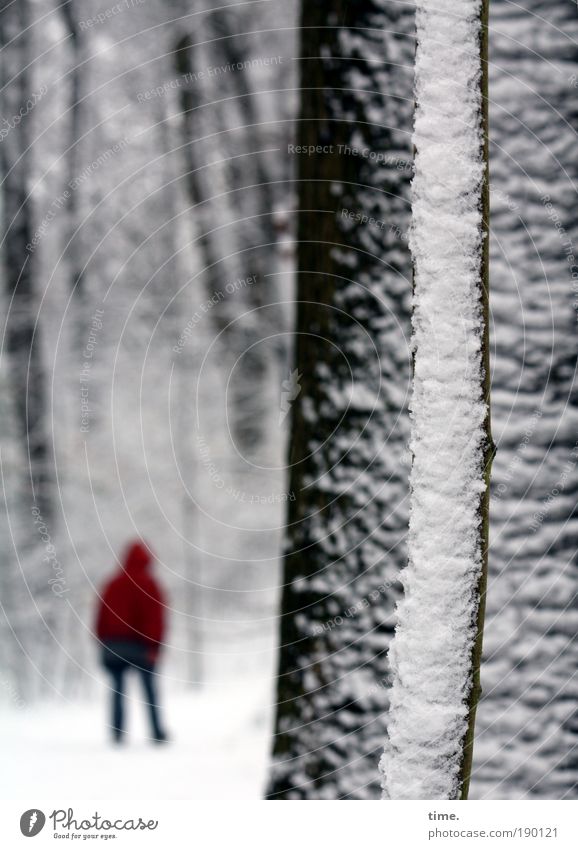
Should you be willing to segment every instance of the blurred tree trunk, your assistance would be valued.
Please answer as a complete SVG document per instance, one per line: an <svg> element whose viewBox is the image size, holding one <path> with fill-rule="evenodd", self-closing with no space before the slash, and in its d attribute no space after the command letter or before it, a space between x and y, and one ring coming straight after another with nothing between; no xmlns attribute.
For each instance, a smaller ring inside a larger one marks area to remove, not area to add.
<svg viewBox="0 0 578 849"><path fill-rule="evenodd" d="M374 0L352 3L302 3L301 109L296 150L299 186L297 333L294 385L287 395L292 417L290 445L290 492L281 616L279 669L273 767L268 794L271 799L379 798L377 767L387 705L387 649L392 634L397 575L405 559L404 538L407 521L407 416L405 404L411 359L408 346L411 272L407 242L412 94L413 20L411 8Z"/></svg>
<svg viewBox="0 0 578 849"><path fill-rule="evenodd" d="M79 174L79 150L81 134L82 109L83 39L82 33L77 21L78 3L73 0L69 0L58 7L69 34L69 51L70 59L69 82L69 130L67 150L67 185L70 186L75 177ZM83 276L81 243L82 235L82 218L79 212L79 193L77 189L69 192L67 200L67 210L69 217L69 229L65 251L70 268L70 289L79 297L82 293Z"/></svg>
<svg viewBox="0 0 578 849"><path fill-rule="evenodd" d="M204 268L205 290L208 296L218 289L221 277L219 269L222 258L215 247L210 218L210 195L206 185L206 177L203 172L202 163L197 161L194 155L194 146L195 138L200 135L200 124L198 112L203 104L196 86L183 84L180 89L181 117L181 137L187 168L185 178L188 195L192 205L198 233L197 242L199 251ZM186 34L177 43L174 50L175 68L181 78L195 74L198 70L195 60L195 45L190 35Z"/></svg>
<svg viewBox="0 0 578 849"><path fill-rule="evenodd" d="M242 208L241 199L248 191L252 197L269 189L264 171L265 189L257 187L245 190L234 182L229 185L224 199L211 181L220 166L217 162L208 168L204 157L227 144L227 136L233 131L227 118L227 105L224 106L224 129L214 132L220 121L221 104L214 104L202 91L206 69L201 46L186 33L177 43L174 52L175 66L183 83L180 88L182 141L186 164L186 184L197 231L197 245L203 267L204 287L207 298L226 291L226 286L237 278L254 279L255 285L244 286L221 300L212 311L212 319L224 342L223 355L226 359L230 376L231 416L232 429L244 455L255 455L264 440L269 362L267 346L260 343L265 337L282 339L281 327L270 328L267 319L268 310L262 298L255 300L254 292L261 291L266 284L265 275L266 260L271 258L271 247L266 244L268 227L260 221L253 229L252 238L248 236L242 213L235 216L241 219L239 224L227 223L225 205L231 203ZM269 208L263 218L265 222L272 217L273 211ZM262 258L261 241L268 249ZM206 135L212 136L208 148L204 139ZM251 102L251 96L243 96L244 103Z"/></svg>
<svg viewBox="0 0 578 849"><path fill-rule="evenodd" d="M46 522L51 515L52 457L47 435L46 420L45 382L39 328L37 324L39 303L36 287L36 268L34 246L33 202L30 196L33 135L31 128L35 104L42 95L42 90L32 91L30 57L29 0L19 0L18 4L5 1L0 8L0 39L4 86L2 93L2 113L5 119L0 144L0 155L2 175L3 259L7 308L6 331L6 350L9 356L15 407L26 463L23 483L31 502L35 502Z"/></svg>

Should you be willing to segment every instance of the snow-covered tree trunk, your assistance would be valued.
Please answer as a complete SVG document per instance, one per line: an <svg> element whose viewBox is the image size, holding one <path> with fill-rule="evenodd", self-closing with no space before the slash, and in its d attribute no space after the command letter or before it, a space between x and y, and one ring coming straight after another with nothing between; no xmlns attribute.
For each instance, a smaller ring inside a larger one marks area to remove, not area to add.
<svg viewBox="0 0 578 849"><path fill-rule="evenodd" d="M292 411L288 523L282 609L274 761L268 797L275 799L359 799L379 797L378 763L387 705L386 654L391 636L398 574L405 559L404 540L407 522L407 399L411 360L408 343L412 266L407 245L409 179L412 170L410 136L412 102L413 8L378 0L353 3L304 0L302 16L301 112L295 156L299 183L299 216L296 369L286 395Z"/></svg>
<svg viewBox="0 0 578 849"><path fill-rule="evenodd" d="M480 690L479 679L487 562L489 479L493 447L490 430L488 347L488 208L486 90L487 2L478 0L423 0L417 3L416 106L414 141L416 152L412 199L413 220L410 244L414 262L414 304L413 315L414 383L411 405L413 465L411 475L409 562L402 574L405 595L398 608L398 622L390 653L393 677L387 742L381 764L385 799L451 799L467 797L472 753L474 720Z"/></svg>

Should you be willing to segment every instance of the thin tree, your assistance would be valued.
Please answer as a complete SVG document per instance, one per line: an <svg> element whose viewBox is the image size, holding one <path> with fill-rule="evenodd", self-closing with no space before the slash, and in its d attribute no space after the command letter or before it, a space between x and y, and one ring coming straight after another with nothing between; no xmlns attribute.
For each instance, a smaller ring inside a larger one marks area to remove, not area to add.
<svg viewBox="0 0 578 849"><path fill-rule="evenodd" d="M488 328L488 257L487 0L422 0L417 4L416 105L414 143L416 152L412 199L413 224L411 246L414 264L412 450L409 563L402 576L405 595L398 608L398 622L390 653L393 677L387 744L381 764L385 798L467 799L470 780L475 717L480 693L480 670L487 573L490 471L494 450L490 427L490 382Z"/></svg>

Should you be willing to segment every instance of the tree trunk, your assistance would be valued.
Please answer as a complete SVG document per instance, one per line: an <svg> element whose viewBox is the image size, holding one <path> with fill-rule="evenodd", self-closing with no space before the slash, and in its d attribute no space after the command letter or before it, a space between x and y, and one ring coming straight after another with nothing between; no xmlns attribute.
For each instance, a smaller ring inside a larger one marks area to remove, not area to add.
<svg viewBox="0 0 578 849"><path fill-rule="evenodd" d="M70 186L79 173L79 147L81 140L82 96L81 76L83 72L82 62L83 52L83 37L76 18L77 4L72 0L63 4L59 8L69 34L69 42L70 68L69 72L70 102L68 119L69 125L67 152L67 185ZM83 278L81 241L82 237L82 218L79 212L80 203L78 190L69 191L67 202L67 211L69 222L65 252L69 266L70 282L71 291L78 296L83 294Z"/></svg>
<svg viewBox="0 0 578 849"><path fill-rule="evenodd" d="M26 466L24 489L29 492L29 498L40 510L45 521L51 516L51 453L45 429L46 415L45 388L37 310L39 305L36 289L32 199L29 195L31 180L31 166L33 134L30 130L35 103L42 96L41 89L33 93L31 81L29 41L30 37L28 0L21 0L17 3L4 3L0 9L0 38L5 84L2 97L2 112L8 124L3 125L0 146L4 230L3 247L7 309L6 330L6 350L10 357L15 409L19 424Z"/></svg>
<svg viewBox="0 0 578 849"><path fill-rule="evenodd" d="M407 241L411 103L412 9L370 0L354 4L326 2L302 3L301 113L298 125L298 147L287 151L297 158L299 194L296 361L285 401L291 410L289 506L281 613L279 668L273 766L268 796L272 799L358 799L379 797L377 765L387 703L386 654L393 627L392 617L398 571L404 559L404 535L407 522L405 448L407 436L404 386L409 382L410 358L407 342L411 288Z"/></svg>
<svg viewBox="0 0 578 849"><path fill-rule="evenodd" d="M398 609L398 624L390 653L393 677L388 738L382 762L384 797L396 799L467 798L471 770L475 715L480 693L480 670L487 573L490 469L494 453L490 424L490 383L488 325L488 254L487 1L423 0L417 5L416 110L414 137L417 170L412 189L413 226L411 243L415 274L413 326L414 366L410 526L408 567L402 572L405 596Z"/></svg>
<svg viewBox="0 0 578 849"><path fill-rule="evenodd" d="M481 72L480 81L481 98L480 109L480 131L482 135L484 174L480 189L482 240L480 276L480 303L482 319L482 395L486 408L484 423L485 438L483 444L483 475L485 487L479 506L480 524L481 571L476 591L477 605L476 634L472 652L472 682L468 702L468 723L460 774L460 798L465 801L468 797L472 768L476 713L482 690L480 676L482 657L488 571L490 508L490 492L491 470L496 448L492 438L490 397L491 387L490 347L489 330L490 323L489 302L490 279L489 274L489 230L490 212L489 179L488 76L488 32L489 0L481 0L479 41Z"/></svg>
<svg viewBox="0 0 578 849"><path fill-rule="evenodd" d="M247 247L239 242L238 251L230 251L232 225L223 226L223 199L218 197L218 192L209 188L210 173L196 152L201 148L200 139L206 132L208 109L218 109L210 100L199 95L199 82L186 82L181 88L183 143L187 164L186 184L197 224L199 254L204 267L205 291L208 297L226 291L226 285L236 278L256 279L256 288L263 288L263 276L260 265L250 256L255 253L253 244ZM229 370L234 376L230 385L232 430L245 457L255 453L264 440L265 400L265 386L268 370L268 363L264 346L258 343L268 333L261 330L261 323L266 326L262 312L252 309L251 296L253 285L244 287L220 301L212 311L212 319L224 342L223 356L229 361ZM199 60L201 50L188 34L180 39L174 51L176 69L184 80L194 79L204 69ZM252 393L247 393L246 388L248 381L254 386ZM219 239L223 239L227 247L221 251L219 247ZM236 186L231 190L234 198L240 187ZM239 301L246 304L245 311L239 307Z"/></svg>

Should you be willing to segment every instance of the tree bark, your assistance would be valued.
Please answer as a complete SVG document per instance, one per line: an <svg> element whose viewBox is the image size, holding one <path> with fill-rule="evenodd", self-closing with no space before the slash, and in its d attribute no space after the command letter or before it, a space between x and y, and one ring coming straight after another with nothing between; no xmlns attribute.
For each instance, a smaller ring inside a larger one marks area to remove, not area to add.
<svg viewBox="0 0 578 849"><path fill-rule="evenodd" d="M36 269L34 249L31 245L34 236L33 205L30 195L33 134L31 128L35 102L33 96L40 97L39 92L33 92L31 84L29 10L28 0L19 0L19 3L4 3L0 9L0 38L5 84L2 99L2 111L9 124L3 128L3 136L0 142L0 158L3 177L2 185L4 230L3 242L4 268L7 306L6 349L10 357L15 409L26 459L27 474L23 484L32 503L36 503L45 521L52 515L52 457L46 431L46 406L44 373L37 312Z"/></svg>
<svg viewBox="0 0 578 849"><path fill-rule="evenodd" d="M410 354L406 343L409 327L410 265L407 241L411 105L412 11L383 2L327 2L303 2L301 26L301 108L296 151L299 189L297 314L294 397L291 412L289 503L280 626L280 648L273 766L268 793L270 799L378 798L377 763L387 703L386 654L392 632L397 573L404 559L403 538L407 519L405 449L407 434L404 388L409 379Z"/></svg>
<svg viewBox="0 0 578 849"><path fill-rule="evenodd" d="M485 172L481 188L481 200L483 239L481 270L481 307L483 319L483 340L482 357L483 377L482 392L487 411L484 423L485 439L483 461L484 492L480 500L480 544L482 555L482 571L477 589L478 605L475 640L472 655L472 684L468 701L468 725L464 746L460 777L460 799L468 799L472 768L476 713L482 692L481 683L481 670L488 573L491 468L496 449L492 436L490 395L491 391L490 343L489 330L490 321L489 300L490 281L489 266L490 233L489 228L490 210L489 179L488 66L488 34L489 0L482 0L480 12L481 114L481 130L483 137L483 157Z"/></svg>

